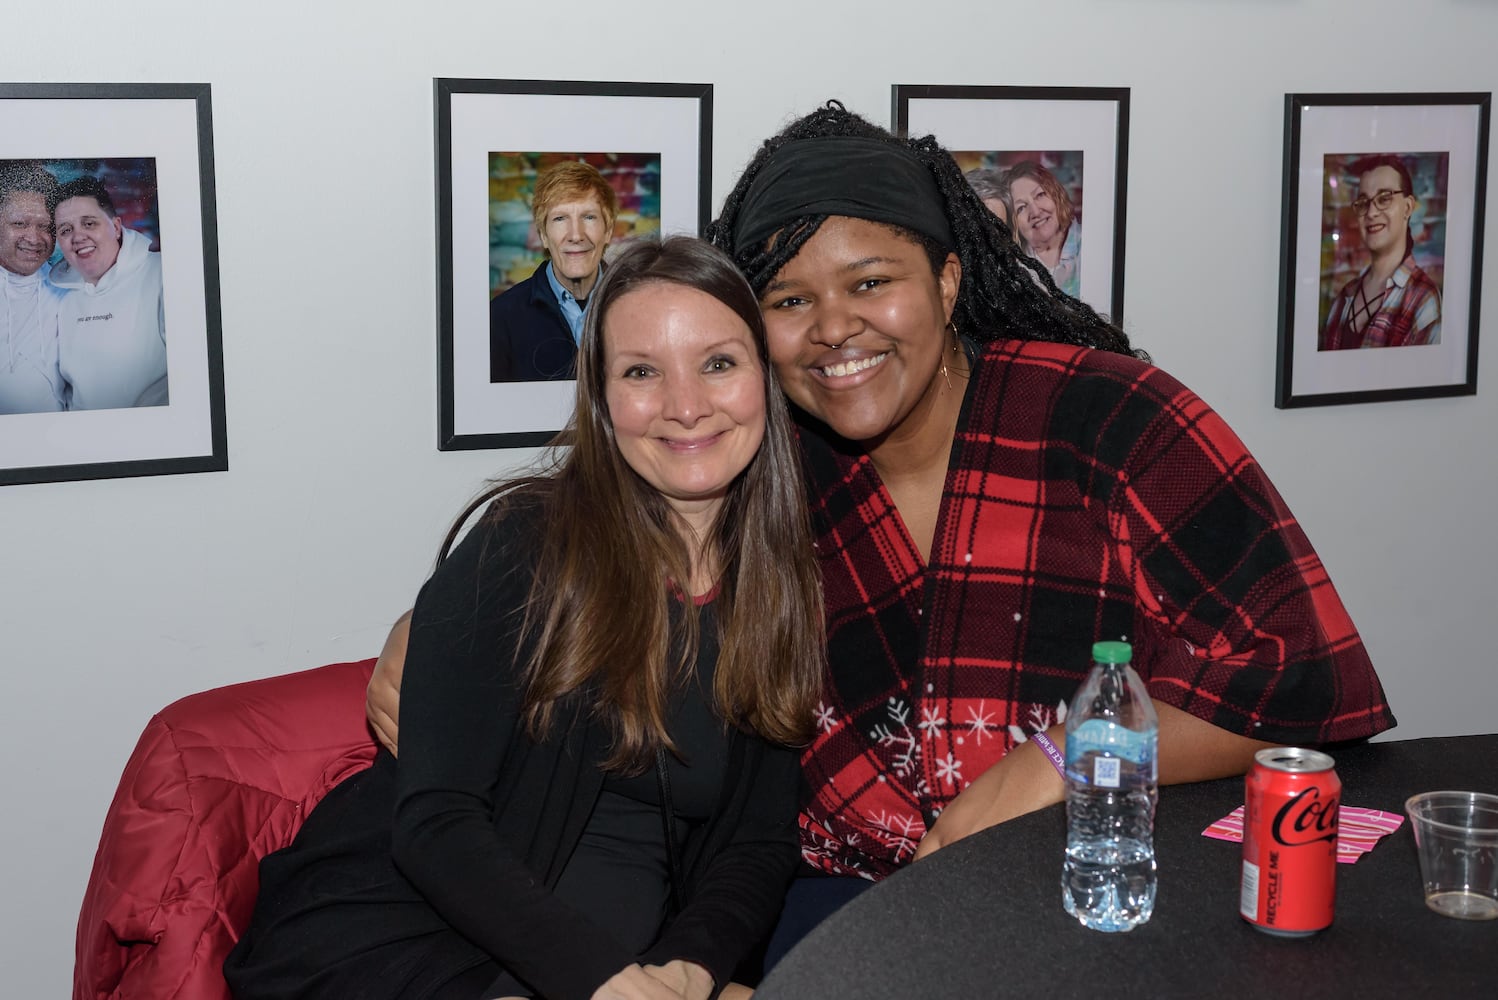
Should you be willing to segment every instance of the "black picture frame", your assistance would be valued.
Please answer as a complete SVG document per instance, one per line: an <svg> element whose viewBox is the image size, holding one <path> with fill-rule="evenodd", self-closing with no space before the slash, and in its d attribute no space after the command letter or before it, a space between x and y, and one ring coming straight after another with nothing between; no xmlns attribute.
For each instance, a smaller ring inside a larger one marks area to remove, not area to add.
<svg viewBox="0 0 1498 1000"><path fill-rule="evenodd" d="M1291 408L1476 394L1481 279L1491 93L1292 93L1285 96L1281 264L1275 407ZM1380 287L1376 268L1390 267L1402 248L1407 257ZM1395 195L1386 211L1372 200L1386 189ZM1352 204L1368 198L1362 212Z"/></svg>
<svg viewBox="0 0 1498 1000"><path fill-rule="evenodd" d="M493 166L501 151L585 159L590 155L655 157L659 181L658 232L702 234L711 212L712 84L687 83L600 82L436 78L434 82L435 105L439 435L438 447L441 451L542 446L560 431L572 409L573 381L490 381L488 308L494 283Z"/></svg>
<svg viewBox="0 0 1498 1000"><path fill-rule="evenodd" d="M120 225L146 240L119 234L120 241L149 246L141 257L160 278L160 294L148 288L139 301L155 296L158 316L153 324L143 306L134 314L161 344L142 333L142 352L165 367L152 389L129 402L118 401L133 388L100 376L99 347L78 325L104 316L82 315L80 292L58 290L55 362L61 382L57 408L0 413L0 486L221 471L228 469L211 99L208 83L0 83L0 169L38 167L66 179L94 176L116 203ZM62 251L57 245L44 266L49 284ZM146 218L155 234L137 229ZM88 282L96 289L109 276Z"/></svg>
<svg viewBox="0 0 1498 1000"><path fill-rule="evenodd" d="M1039 162L1080 205L1076 216L1075 286L1061 279L1057 283L1121 325L1123 316L1130 89L1125 87L1052 87L895 84L892 88L892 122L897 134L914 136L934 134L966 170L976 164L1006 171L1024 159Z"/></svg>

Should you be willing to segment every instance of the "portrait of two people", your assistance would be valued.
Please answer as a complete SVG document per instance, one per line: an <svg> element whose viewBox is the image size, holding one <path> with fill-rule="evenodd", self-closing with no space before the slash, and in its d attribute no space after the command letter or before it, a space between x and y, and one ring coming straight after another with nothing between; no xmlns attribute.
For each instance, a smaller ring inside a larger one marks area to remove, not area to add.
<svg viewBox="0 0 1498 1000"><path fill-rule="evenodd" d="M169 402L161 259L153 238L125 223L108 179L130 189L132 200L154 201L154 161L0 161L0 275L6 304L0 312L0 415L165 405Z"/></svg>

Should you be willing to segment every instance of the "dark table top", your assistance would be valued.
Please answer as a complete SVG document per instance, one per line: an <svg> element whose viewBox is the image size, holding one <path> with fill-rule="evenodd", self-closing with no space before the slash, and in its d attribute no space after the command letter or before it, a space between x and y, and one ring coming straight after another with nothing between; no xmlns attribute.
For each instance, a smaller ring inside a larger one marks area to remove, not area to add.
<svg viewBox="0 0 1498 1000"><path fill-rule="evenodd" d="M1233 779L1161 788L1156 824L1159 891L1152 920L1129 933L1109 934L1086 930L1061 909L1060 875L1065 837L1064 807L1058 805L981 832L905 869L849 904L817 928L764 979L755 1000L958 997L1095 998L1272 998L1387 997L1498 998L1498 921L1471 922L1443 917L1426 908L1408 819L1354 864L1339 864L1335 922L1311 939L1282 939L1263 934L1237 916L1241 845L1202 837L1201 831L1242 803L1243 780ZM1497 734L1367 744L1335 751L1344 804L1403 813L1404 800L1417 792L1449 788L1498 793Z"/></svg>

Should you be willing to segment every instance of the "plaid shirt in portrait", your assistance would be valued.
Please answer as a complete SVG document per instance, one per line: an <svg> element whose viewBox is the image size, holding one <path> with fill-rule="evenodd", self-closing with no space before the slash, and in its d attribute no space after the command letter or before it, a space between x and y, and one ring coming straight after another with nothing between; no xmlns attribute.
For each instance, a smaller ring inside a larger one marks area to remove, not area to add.
<svg viewBox="0 0 1498 1000"><path fill-rule="evenodd" d="M1430 277L1415 263L1413 255L1408 254L1385 284L1384 296L1375 314L1360 332L1353 328L1358 309L1359 289L1367 273L1367 268L1344 287L1333 302L1320 342L1319 350L1334 350L1436 344L1440 343L1441 313L1440 291Z"/></svg>
<svg viewBox="0 0 1498 1000"><path fill-rule="evenodd" d="M1067 703L1091 667L1090 646L1098 639L1127 639L1151 696L1238 734L1306 746L1366 737L1395 723L1360 638L1309 542L1260 468L1220 417L1170 376L1133 358L1057 345L1005 340L984 348L965 401L928 565L924 565L866 455L807 426L801 433L827 605L831 683L817 714L817 734L805 754L802 845L807 862L829 873L880 878L908 860L943 806L1028 734L1063 720Z"/></svg>

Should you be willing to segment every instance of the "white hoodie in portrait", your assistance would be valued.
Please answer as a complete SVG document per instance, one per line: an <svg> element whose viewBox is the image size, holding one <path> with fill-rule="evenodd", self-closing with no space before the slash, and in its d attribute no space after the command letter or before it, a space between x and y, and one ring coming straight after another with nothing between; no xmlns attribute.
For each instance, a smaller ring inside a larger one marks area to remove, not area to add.
<svg viewBox="0 0 1498 1000"><path fill-rule="evenodd" d="M64 293L47 281L48 265L29 276L16 275L0 266L0 292L4 301L0 308L0 415L60 411L67 406L68 391L59 371L57 322L59 305Z"/></svg>
<svg viewBox="0 0 1498 1000"><path fill-rule="evenodd" d="M64 261L52 270L51 281L66 292L59 311L59 369L73 390L69 409L101 409L168 404L161 256L149 249L149 239L126 227L118 260L93 286Z"/></svg>

